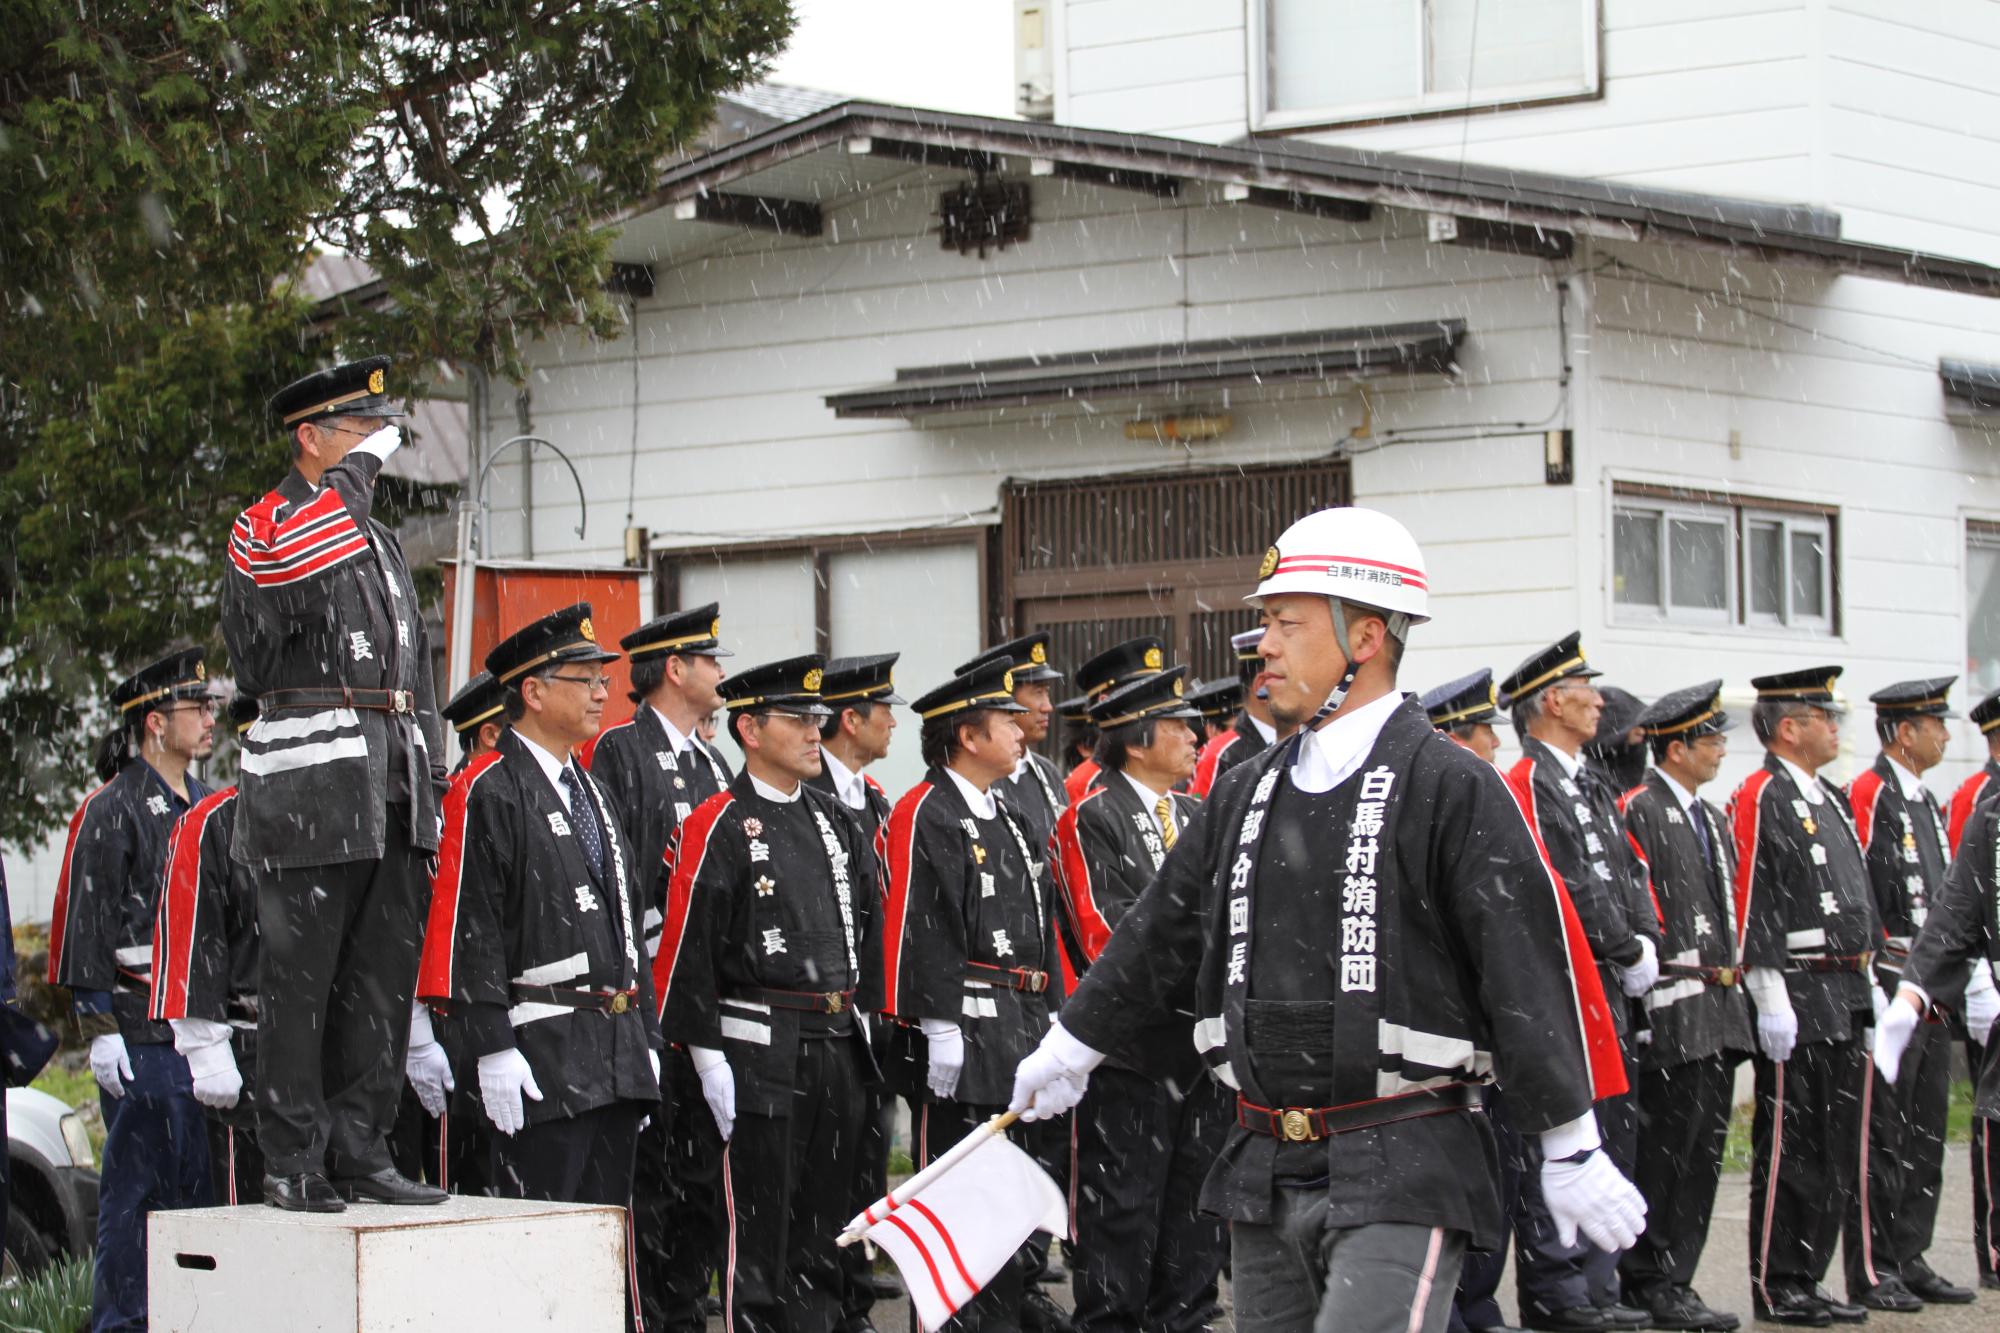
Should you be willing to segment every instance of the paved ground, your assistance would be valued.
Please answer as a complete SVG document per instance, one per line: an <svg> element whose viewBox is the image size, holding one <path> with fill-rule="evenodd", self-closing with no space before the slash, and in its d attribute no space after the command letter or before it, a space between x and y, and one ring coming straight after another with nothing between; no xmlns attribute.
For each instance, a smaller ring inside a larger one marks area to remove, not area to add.
<svg viewBox="0 0 2000 1333"><path fill-rule="evenodd" d="M1751 1307L1747 1260L1748 1236L1748 1173L1729 1173L1722 1180L1714 1223L1696 1286L1713 1307L1742 1313L1747 1329ZM1945 1197L1941 1206L1937 1237L1929 1256L1934 1268L1949 1279L1966 1286L1976 1285L1971 1235L1970 1180L1967 1149L1961 1144L1948 1148ZM1917 1315L1871 1314L1870 1326L1880 1333L2000 1333L2000 1291L1988 1290L1971 1306L1934 1306ZM907 1301L878 1304L875 1321L881 1333L914 1333ZM1503 1310L1516 1313L1511 1264L1502 1292ZM1829 1290L1843 1294L1839 1255L1830 1267ZM1047 1288L1065 1307L1071 1304L1067 1285ZM719 1333L720 1320L709 1325Z"/></svg>

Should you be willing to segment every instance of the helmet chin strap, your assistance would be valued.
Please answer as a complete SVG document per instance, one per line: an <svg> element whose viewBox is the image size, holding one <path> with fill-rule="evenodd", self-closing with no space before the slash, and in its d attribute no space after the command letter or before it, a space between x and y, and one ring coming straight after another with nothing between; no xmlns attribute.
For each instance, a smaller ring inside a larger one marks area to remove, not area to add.
<svg viewBox="0 0 2000 1333"><path fill-rule="evenodd" d="M1305 731L1313 730L1341 707L1355 680L1358 665L1353 660L1342 603L1335 597L1328 597L1336 643L1346 665L1346 669L1338 684L1334 687L1312 719L1306 724Z"/></svg>

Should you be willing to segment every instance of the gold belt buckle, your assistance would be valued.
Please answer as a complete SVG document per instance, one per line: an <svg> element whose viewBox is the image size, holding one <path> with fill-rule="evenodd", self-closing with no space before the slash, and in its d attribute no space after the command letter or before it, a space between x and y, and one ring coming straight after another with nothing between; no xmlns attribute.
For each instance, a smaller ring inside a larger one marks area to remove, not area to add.
<svg viewBox="0 0 2000 1333"><path fill-rule="evenodd" d="M845 1005L845 997L839 992L829 992L824 995L825 1006L827 1014L838 1014L844 1011Z"/></svg>
<svg viewBox="0 0 2000 1333"><path fill-rule="evenodd" d="M1716 968L1716 983L1725 988L1736 986L1738 978L1737 969L1731 965Z"/></svg>
<svg viewBox="0 0 2000 1333"><path fill-rule="evenodd" d="M1028 972L1029 988L1031 993L1042 993L1046 991L1048 984L1048 972L1039 970Z"/></svg>
<svg viewBox="0 0 2000 1333"><path fill-rule="evenodd" d="M1286 1141L1297 1142L1310 1141L1315 1137L1310 1119L1305 1111L1298 1109L1287 1109L1282 1112L1281 1119L1282 1136Z"/></svg>
<svg viewBox="0 0 2000 1333"><path fill-rule="evenodd" d="M631 997L626 993L621 991L610 997L609 1012L614 1015L620 1015L626 1013L631 1007Z"/></svg>

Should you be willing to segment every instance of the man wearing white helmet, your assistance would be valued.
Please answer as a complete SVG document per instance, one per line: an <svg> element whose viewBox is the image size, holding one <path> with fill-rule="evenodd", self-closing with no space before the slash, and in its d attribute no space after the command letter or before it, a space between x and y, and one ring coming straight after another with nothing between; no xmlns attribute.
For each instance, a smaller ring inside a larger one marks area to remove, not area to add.
<svg viewBox="0 0 2000 1333"><path fill-rule="evenodd" d="M1428 618L1423 554L1399 522L1371 510L1342 507L1296 522L1266 554L1252 601L1261 606L1272 717L1299 733L1227 772L1034 1052L1018 1066L1012 1105L1034 1119L1069 1110L1104 1057L1132 1058L1166 1012L1187 1014L1212 1074L1236 1091L1235 1123L1203 1190L1202 1207L1231 1220L1237 1327L1244 1332L1337 1327L1349 1333L1440 1333L1465 1249L1497 1246L1502 1229L1480 1087L1503 1080L1520 1130L1541 1136L1544 1192L1561 1225L1608 1249L1630 1245L1643 1225L1644 1202L1601 1152L1591 1102L1624 1086L1614 1032L1576 920L1497 770L1435 732L1421 706L1395 689L1407 630Z"/></svg>

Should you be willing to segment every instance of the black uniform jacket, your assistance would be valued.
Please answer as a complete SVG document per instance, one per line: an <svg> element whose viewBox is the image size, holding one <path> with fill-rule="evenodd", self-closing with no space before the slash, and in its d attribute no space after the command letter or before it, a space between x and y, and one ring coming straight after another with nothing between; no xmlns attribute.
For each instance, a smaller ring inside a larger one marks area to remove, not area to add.
<svg viewBox="0 0 2000 1333"><path fill-rule="evenodd" d="M1222 774L1268 746L1247 712L1239 712L1230 730L1206 743L1198 757L1196 769L1190 784L1190 790L1195 796L1206 798Z"/></svg>
<svg viewBox="0 0 2000 1333"><path fill-rule="evenodd" d="M1981 802L1965 823L1958 854L1916 938L1904 970L1904 979L1924 990L1933 1003L1960 1009L1971 964L1982 957L2000 969L2000 857L1996 857L1996 845L2000 845L2000 801L1989 799ZM1988 1119L2000 1119L2000 1059L1987 1058L1975 1094L1975 1114Z"/></svg>
<svg viewBox="0 0 2000 1333"><path fill-rule="evenodd" d="M1108 773L1101 785L1063 813L1051 843L1051 863L1056 867L1058 920L1064 949L1082 973L1102 951L1120 921L1151 882L1165 858L1166 848L1145 801L1123 774ZM1138 1068L1152 1078L1172 1080L1183 1087L1204 1073L1204 1063L1187 1037L1194 1016L1190 1012L1160 1014L1158 1040L1144 1044ZM1184 832L1202 803L1184 793L1169 793L1177 833Z"/></svg>
<svg viewBox="0 0 2000 1333"><path fill-rule="evenodd" d="M1735 847L1735 897L1742 964L1784 970L1788 994L1797 1018L1799 1042L1845 1040L1872 1022L1871 979L1860 971L1805 971L1799 962L1826 956L1855 958L1878 947L1881 935L1862 852L1845 795L1825 779L1814 777L1827 799L1812 805L1777 756L1767 754L1766 763L1735 791L1727 808Z"/></svg>
<svg viewBox="0 0 2000 1333"><path fill-rule="evenodd" d="M396 536L371 517L374 484L383 460L357 450L326 471L317 489L297 471L238 517L232 530L222 592L221 625L239 688L261 700L262 713L243 738L234 856L248 864L279 867L317 865L380 858L385 848L387 803L409 802L411 841L425 851L436 850L438 806L446 783L442 728L435 707L428 640L416 591ZM408 711L290 703L274 691L343 689L400 691Z"/></svg>
<svg viewBox="0 0 2000 1333"><path fill-rule="evenodd" d="M1387 1095L1438 1081L1501 1082L1521 1131L1534 1134L1581 1117L1596 1097L1626 1090L1617 1039L1573 912L1498 770L1435 732L1421 706L1407 699L1384 725L1375 753L1392 744L1411 752L1392 849L1399 892L1379 907L1380 1046L1372 1069L1359 1071ZM1279 745L1228 771L1063 1008L1062 1024L1085 1044L1131 1062L1142 1059L1163 1012L1195 1013L1193 1039L1203 1050L1228 1049L1223 1020L1231 948L1230 885L1255 787L1281 765L1289 749ZM1331 1135L1324 1146L1331 1227L1390 1221L1467 1230L1482 1249L1496 1245L1501 1231L1491 1133L1479 1117L1454 1112ZM1231 1219L1269 1221L1277 1141L1235 1126L1203 1191L1203 1208ZM1287 887L1279 877L1263 876L1259 893L1283 894ZM1281 792L1271 808L1282 818L1287 798Z"/></svg>
<svg viewBox="0 0 2000 1333"><path fill-rule="evenodd" d="M181 815L210 794L191 774L186 779L188 801L182 801L148 763L136 759L86 797L70 823L50 924L48 981L79 992L109 992L119 1032L128 1042L159 1043L172 1041L171 1029L148 1019L155 915L171 830Z"/></svg>
<svg viewBox="0 0 2000 1333"><path fill-rule="evenodd" d="M1883 936L1876 959L1876 982L1893 995L1912 939L1924 923L1930 902L1941 887L1952 858L1944 813L1927 788L1917 802L1907 800L1887 756L1879 756L1871 768L1854 779L1847 790Z"/></svg>
<svg viewBox="0 0 2000 1333"><path fill-rule="evenodd" d="M874 855L835 799L803 783L796 800L778 803L758 793L745 773L682 822L672 852L667 922L653 972L663 1034L672 1043L723 1050L733 1070L739 1111L769 1116L789 1115L798 1082L798 1057L803 1025L867 1045L854 1011L874 1012L880 1005L880 928ZM823 999L815 1012L790 1007Z"/></svg>
<svg viewBox="0 0 2000 1333"><path fill-rule="evenodd" d="M1659 943L1659 923L1645 890L1644 871L1623 833L1616 795L1600 776L1583 766L1572 780L1547 744L1531 737L1522 739L1522 757L1507 776L1540 835L1550 861L1567 888L1600 969L1600 980L1621 1034L1629 1027L1630 1015L1614 966L1630 966L1642 957L1641 934Z"/></svg>
<svg viewBox="0 0 2000 1333"><path fill-rule="evenodd" d="M1733 848L1720 810L1698 797L1689 814L1657 769L1621 799L1624 830L1648 877L1651 900L1664 938L1658 945L1663 972L1652 990L1643 997L1653 1038L1637 1052L1644 1066L1663 1068L1718 1055L1738 1056L1752 1050L1747 1002L1735 969L1737 932L1732 891L1734 881ZM1714 861L1706 859L1691 818L1703 819ZM1723 969L1711 977L1670 974L1670 967Z"/></svg>
<svg viewBox="0 0 2000 1333"><path fill-rule="evenodd" d="M574 818L525 742L510 729L492 751L469 764L451 786L419 977L418 996L454 1018L474 1059L515 1045L527 1059L545 1099L524 1103L529 1124L577 1115L618 1100L656 1101L659 1094L647 1052L660 1044L651 978L640 951L641 896L629 845L601 788L585 778L604 838L604 874L594 874L574 829ZM618 1010L571 1008L515 993L515 986L546 987L624 997Z"/></svg>
<svg viewBox="0 0 2000 1333"><path fill-rule="evenodd" d="M153 939L153 981L150 1016L157 1021L190 1018L254 1027L257 1015L259 945L254 881L250 871L230 856L238 803L238 790L232 786L202 799L175 824L169 844Z"/></svg>
<svg viewBox="0 0 2000 1333"><path fill-rule="evenodd" d="M864 809L856 810L846 805L838 796L832 777L823 763L819 772L806 781L809 785L833 798L835 805L851 820L855 821L872 856L878 834L889 817L891 804L883 788L871 777L864 773L861 777L864 788Z"/></svg>
<svg viewBox="0 0 2000 1333"><path fill-rule="evenodd" d="M1028 766L996 785L996 793L1006 800L1022 823L1035 857L1044 862L1043 883L1049 884L1051 877L1046 864L1047 850L1057 822L1071 803L1061 775L1049 760L1030 751L1026 757Z"/></svg>
<svg viewBox="0 0 2000 1333"><path fill-rule="evenodd" d="M976 819L953 779L942 768L934 768L897 802L882 836L882 859L888 881L883 933L885 1040L882 1045L885 1078L894 1090L917 1101L927 1100L928 1049L917 1024L926 1017L958 1024L965 1039L965 1061L954 1099L972 1105L1002 1105L1010 1099L1015 1067L1038 1043L1049 1027L1049 973L1057 966L1052 895L1023 855L1028 833L1002 796L996 819Z"/></svg>
<svg viewBox="0 0 2000 1333"><path fill-rule="evenodd" d="M698 806L729 784L731 771L715 748L691 737L688 750L677 755L655 709L642 703L632 718L603 730L580 750L579 759L604 790L633 845L635 878L644 895L644 934L648 956L657 952L665 907L663 896L666 876L660 871L677 826Z"/></svg>

